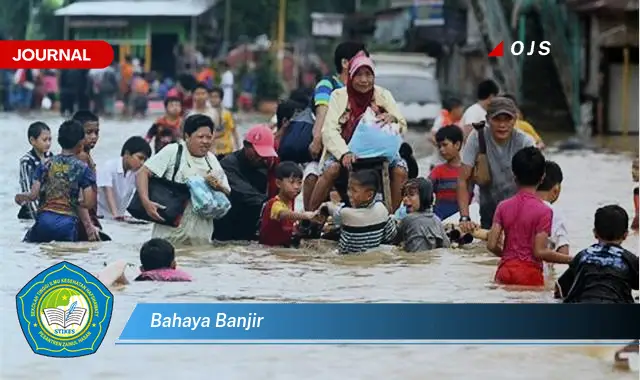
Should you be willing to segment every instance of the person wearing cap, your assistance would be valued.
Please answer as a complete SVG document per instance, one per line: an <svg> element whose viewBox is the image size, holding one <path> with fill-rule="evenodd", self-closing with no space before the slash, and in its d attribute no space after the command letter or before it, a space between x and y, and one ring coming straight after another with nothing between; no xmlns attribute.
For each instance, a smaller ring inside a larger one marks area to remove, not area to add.
<svg viewBox="0 0 640 380"><path fill-rule="evenodd" d="M480 224L483 229L491 228L493 216L498 203L512 196L518 191L511 169L512 158L519 150L526 147L535 146L535 142L529 135L515 128L518 112L517 108L513 101L504 97L495 97L488 103L486 120L487 124L483 130L483 134L486 146L486 153L491 179L487 185L479 185L480 191ZM474 129L469 135L462 151L462 167L458 181L457 196L460 213L460 226L463 232L470 232L476 227L469 217L469 195L468 190L477 156L480 152L480 148L478 130Z"/></svg>
<svg viewBox="0 0 640 380"><path fill-rule="evenodd" d="M221 165L225 172L231 188L230 201L232 206L229 212L222 218L215 221L213 239L220 241L256 240L260 216L263 206L268 199L268 169L277 155L274 145L274 136L272 130L267 125L258 125L251 128L245 135L242 148L228 155L221 161Z"/></svg>
<svg viewBox="0 0 640 380"><path fill-rule="evenodd" d="M389 91L375 84L375 70L373 62L365 53L357 54L350 62L348 70L349 78L346 86L332 92L324 122L322 126L322 141L325 149L320 160L322 172L313 191L309 209L313 210L318 207L327 199L332 188L341 175L344 169L351 170L354 162L357 158L349 149L348 145L364 113L369 107L377 114L378 120L385 124L398 123L402 135L406 130L407 126L406 119L402 116L392 95ZM408 177L408 169L406 161L399 154L389 163L391 184L391 203L390 212L394 212L399 207L402 197L402 188Z"/></svg>

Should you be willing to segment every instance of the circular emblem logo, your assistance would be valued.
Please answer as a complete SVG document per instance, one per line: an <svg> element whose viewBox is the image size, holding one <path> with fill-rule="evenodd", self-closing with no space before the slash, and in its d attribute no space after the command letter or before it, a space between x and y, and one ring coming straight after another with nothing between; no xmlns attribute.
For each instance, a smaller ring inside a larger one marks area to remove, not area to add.
<svg viewBox="0 0 640 380"><path fill-rule="evenodd" d="M61 286L46 291L38 305L36 306L41 325L44 332L53 338L70 340L81 335L91 321L92 317L92 308L86 296L78 289L66 286Z"/></svg>
<svg viewBox="0 0 640 380"><path fill-rule="evenodd" d="M21 328L32 350L37 354L54 357L77 357L92 354L98 349L104 338L110 321L113 307L113 295L100 281L88 272L68 262L64 261L45 270L33 278L16 296L16 305Z"/></svg>

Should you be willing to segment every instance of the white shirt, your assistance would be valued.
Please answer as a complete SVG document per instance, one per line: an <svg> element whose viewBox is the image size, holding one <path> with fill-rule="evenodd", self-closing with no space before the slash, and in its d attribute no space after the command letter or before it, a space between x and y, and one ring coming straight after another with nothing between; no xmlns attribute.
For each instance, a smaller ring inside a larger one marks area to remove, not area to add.
<svg viewBox="0 0 640 380"><path fill-rule="evenodd" d="M122 157L108 161L105 164L97 166L97 172L96 181L98 189L98 215L107 218L113 218L106 197L105 188L109 187L113 190L117 211L120 217L124 215L128 206L133 196L136 189L136 172L130 171L124 172Z"/></svg>
<svg viewBox="0 0 640 380"><path fill-rule="evenodd" d="M550 244L550 248L556 250L556 249L566 245L569 245L568 232L563 215L559 211L556 207L549 202L545 201L543 202L552 209L553 213L551 231L551 235L549 240Z"/></svg>
<svg viewBox="0 0 640 380"><path fill-rule="evenodd" d="M221 80L221 84L223 91L223 106L228 109L232 109L234 104L233 90L234 82L234 76L231 70L226 70L222 75Z"/></svg>
<svg viewBox="0 0 640 380"><path fill-rule="evenodd" d="M487 112L479 103L476 103L466 109L462 117L460 125L464 127L470 125L474 123L478 123L486 120L486 116Z"/></svg>

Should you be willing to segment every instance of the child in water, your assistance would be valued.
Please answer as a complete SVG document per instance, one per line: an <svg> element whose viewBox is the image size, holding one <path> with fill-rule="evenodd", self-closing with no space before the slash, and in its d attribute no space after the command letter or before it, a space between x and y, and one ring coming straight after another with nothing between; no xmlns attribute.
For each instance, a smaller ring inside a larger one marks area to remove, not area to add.
<svg viewBox="0 0 640 380"><path fill-rule="evenodd" d="M561 193L561 186L563 179L563 174L561 169L558 164L552 161L546 161L544 180L538 185L537 194L544 203L551 208L553 213L552 220L550 240L550 248L560 253L569 255L569 249L568 230L566 226L565 221L559 209L554 205Z"/></svg>
<svg viewBox="0 0 640 380"><path fill-rule="evenodd" d="M403 218L399 225L398 232L397 241L402 242L405 251L410 252L425 251L440 248L448 248L450 245L450 241L439 218L434 214L432 209L433 199L433 186L429 180L422 178L418 178L407 181L403 188L403 204L406 208L407 216Z"/></svg>
<svg viewBox="0 0 640 380"><path fill-rule="evenodd" d="M548 248L548 240L551 235L551 228L553 212L536 194L536 190L544 178L546 162L540 150L534 147L528 147L522 149L515 154L512 160L512 169L518 188L517 194L503 201L498 205L494 215L493 222L487 241L487 249L502 258L495 276L496 282L506 285L539 286L544 286L543 262L568 264L571 260L570 256L556 252ZM504 232L504 246L499 245L500 237Z"/></svg>
<svg viewBox="0 0 640 380"><path fill-rule="evenodd" d="M87 110L79 110L73 115L72 120L79 122L84 128L85 139L83 145L83 149L78 153L77 157L88 165L93 173L94 179L96 176L96 165L91 154L91 152L95 147L99 139L99 132L100 128L98 116L92 112ZM100 233L102 228L97 213L97 202L90 208L81 208L77 211L79 216L77 233L78 235L78 241L87 241L110 240L107 235ZM94 182L94 190L97 195L97 186Z"/></svg>
<svg viewBox="0 0 640 380"><path fill-rule="evenodd" d="M154 238L144 243L140 251L141 271L140 275L134 281L153 281L176 282L185 282L192 281L191 276L187 273L176 267L175 254L175 250L172 244L167 240L158 238Z"/></svg>
<svg viewBox="0 0 640 380"><path fill-rule="evenodd" d="M268 201L263 211L261 221L259 237L260 244L271 246L283 246L287 247L291 245L294 231L294 223L297 221L314 219L317 213L311 212L298 212L294 211L295 198L300 194L302 186L303 171L298 164L290 161L279 163L275 170L276 184L279 191L277 195Z"/></svg>
<svg viewBox="0 0 640 380"><path fill-rule="evenodd" d="M347 193L352 207L346 207L342 204L337 205L330 201L323 204L319 210L326 208L328 215L332 216L336 226L340 226L339 252L343 254L358 253L379 247L382 244L393 244L397 233L396 223L389 213L385 205L381 202L374 200L379 189L380 179L378 173L374 170L367 169L352 172L348 181L348 189Z"/></svg>
<svg viewBox="0 0 640 380"><path fill-rule="evenodd" d="M15 201L22 206L27 202L32 202L39 198L43 189L41 206L36 217L35 224L27 233L24 240L28 242L43 243L54 241L62 241L69 242L78 241L78 232L77 227L80 209L86 209L94 207L96 203L96 194L95 189L96 181L94 173L87 165L76 157L82 151L85 137L83 128L77 121L64 121L58 130L58 142L62 148L62 152L45 163L38 166L33 177L33 184L30 192L15 195ZM82 201L79 199L82 193Z"/></svg>
<svg viewBox="0 0 640 380"><path fill-rule="evenodd" d="M43 122L38 121L31 124L28 129L28 139L32 149L20 158L20 171L19 180L22 193L28 193L32 187L33 174L38 166L53 156L49 150L51 145L51 134L49 126ZM34 219L37 214L38 206L38 201L25 203L20 209L18 216L19 219Z"/></svg>
<svg viewBox="0 0 640 380"><path fill-rule="evenodd" d="M570 263L568 269L557 281L556 298L563 298L565 303L635 303L631 290L638 290L639 284L639 257L620 246L628 234L629 217L626 211L618 205L609 205L600 208L596 211L593 232L597 242L576 255Z"/></svg>

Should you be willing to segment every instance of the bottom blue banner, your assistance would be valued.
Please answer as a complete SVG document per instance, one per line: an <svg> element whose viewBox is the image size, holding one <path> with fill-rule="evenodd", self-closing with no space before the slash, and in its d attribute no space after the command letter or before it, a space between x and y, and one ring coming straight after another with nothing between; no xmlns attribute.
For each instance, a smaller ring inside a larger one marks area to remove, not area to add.
<svg viewBox="0 0 640 380"><path fill-rule="evenodd" d="M196 340L271 340L276 341L299 340L497 340L605 340L634 339L640 336L640 308L636 305L592 304L293 304L241 303L183 304L137 304L120 337L120 341L175 340L187 341Z"/></svg>

